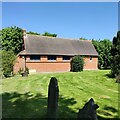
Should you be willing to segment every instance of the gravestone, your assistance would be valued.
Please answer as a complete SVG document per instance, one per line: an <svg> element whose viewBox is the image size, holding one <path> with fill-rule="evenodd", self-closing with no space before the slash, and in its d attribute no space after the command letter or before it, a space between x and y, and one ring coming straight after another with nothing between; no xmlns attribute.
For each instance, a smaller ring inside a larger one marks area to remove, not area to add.
<svg viewBox="0 0 120 120"><path fill-rule="evenodd" d="M59 91L57 79L54 77L52 77L49 84L48 93L48 101L47 112L47 116L48 118L52 118L53 119L58 117L58 103Z"/></svg>
<svg viewBox="0 0 120 120"><path fill-rule="evenodd" d="M82 109L79 109L78 115L77 119L80 120L98 120L96 112L96 109L100 107L96 104L94 104L94 100L91 98L84 106Z"/></svg>

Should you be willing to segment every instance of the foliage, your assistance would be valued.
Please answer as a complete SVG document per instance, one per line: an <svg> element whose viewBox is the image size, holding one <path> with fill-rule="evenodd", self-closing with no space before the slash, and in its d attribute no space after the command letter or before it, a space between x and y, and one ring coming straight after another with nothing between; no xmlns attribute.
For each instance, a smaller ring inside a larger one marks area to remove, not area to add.
<svg viewBox="0 0 120 120"><path fill-rule="evenodd" d="M112 57L111 52L112 42L110 40L106 39L102 40L98 40L100 41L96 40L92 40L92 42L95 48L99 55L98 58L98 66L100 69L104 68L105 69L110 68L111 64Z"/></svg>
<svg viewBox="0 0 120 120"><path fill-rule="evenodd" d="M28 32L27 33L27 34L36 35L41 35L39 33L30 31Z"/></svg>
<svg viewBox="0 0 120 120"><path fill-rule="evenodd" d="M83 71L84 63L84 61L82 57L80 56L77 56L73 57L73 58L71 62L71 71L76 72L78 72Z"/></svg>
<svg viewBox="0 0 120 120"><path fill-rule="evenodd" d="M14 55L13 51L1 51L2 59L2 68L3 74L5 77L9 77L13 72L13 68L15 59L15 55Z"/></svg>
<svg viewBox="0 0 120 120"><path fill-rule="evenodd" d="M4 79L0 85L0 88L2 85L2 90L1 92L3 105L2 107L3 111L2 116L4 118L36 118L42 119L46 114L47 110L48 84L49 86L50 78L54 76L58 79L59 93L59 101L58 99L59 106L58 110L60 118L67 118L65 119L76 117L79 110L77 109L81 109L88 100L92 97L99 106L99 108L97 111L97 115L101 116L101 120L105 120L114 118L114 119L118 117L118 85L113 78L110 78L106 76L111 71L107 70L96 70L90 71L86 70L88 71L79 72L75 72L55 73L50 73L32 74L28 76L30 77L23 77L16 75L16 76L5 79Z"/></svg>
<svg viewBox="0 0 120 120"><path fill-rule="evenodd" d="M24 73L25 72L28 74L29 74L29 68L27 66L24 72L24 69L22 68L20 68L18 72L20 74Z"/></svg>
<svg viewBox="0 0 120 120"><path fill-rule="evenodd" d="M52 34L48 32L44 32L46 33L42 34L42 36L48 36L53 37L57 37L57 34ZM36 35L41 35L39 33L30 31L28 32L27 33L27 34Z"/></svg>
<svg viewBox="0 0 120 120"><path fill-rule="evenodd" d="M116 77L116 82L119 83L120 83L120 72Z"/></svg>
<svg viewBox="0 0 120 120"><path fill-rule="evenodd" d="M28 75L29 73L29 68L27 66L25 71Z"/></svg>
<svg viewBox="0 0 120 120"><path fill-rule="evenodd" d="M112 56L112 60L111 71L111 75L114 77L118 75L119 73L120 75L120 31L117 32L117 37L114 37L113 39L113 43L111 51Z"/></svg>
<svg viewBox="0 0 120 120"><path fill-rule="evenodd" d="M48 32L44 32L46 33L42 34L42 36L48 36L53 37L57 37L57 34L52 34Z"/></svg>
<svg viewBox="0 0 120 120"><path fill-rule="evenodd" d="M15 26L13 27L9 27L2 29L2 38L0 42L1 42L2 48L3 50L8 51L12 51L16 54L17 54L22 50L23 40L23 33L21 28Z"/></svg>
<svg viewBox="0 0 120 120"><path fill-rule="evenodd" d="M46 33L42 34L42 36L48 36L53 37L57 37L57 34L52 34L48 32L44 32ZM27 33L27 34L36 35L41 35L39 33L30 31L28 32Z"/></svg>
<svg viewBox="0 0 120 120"><path fill-rule="evenodd" d="M86 38L80 37L82 38L78 38L81 40L88 40Z"/></svg>
<svg viewBox="0 0 120 120"><path fill-rule="evenodd" d="M18 74L19 72L20 76L23 72L24 71L23 68L19 68Z"/></svg>
<svg viewBox="0 0 120 120"><path fill-rule="evenodd" d="M3 51L1 51L2 57L2 70L5 77L6 77L10 76L13 71L13 67L15 59L15 55L19 53L22 49L23 41L23 30L21 28L14 26L12 27L8 27L1 30L2 39L0 39L1 44L2 46L1 50Z"/></svg>

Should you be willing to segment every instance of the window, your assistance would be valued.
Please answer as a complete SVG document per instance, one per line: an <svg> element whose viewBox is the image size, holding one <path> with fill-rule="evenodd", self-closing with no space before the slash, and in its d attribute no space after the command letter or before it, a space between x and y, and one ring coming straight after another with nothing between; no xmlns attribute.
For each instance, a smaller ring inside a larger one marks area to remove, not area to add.
<svg viewBox="0 0 120 120"><path fill-rule="evenodd" d="M30 58L30 60L38 60L36 61L40 60L40 56L36 55L31 55Z"/></svg>
<svg viewBox="0 0 120 120"><path fill-rule="evenodd" d="M65 61L66 60L70 60L70 56L63 56L63 60Z"/></svg>
<svg viewBox="0 0 120 120"><path fill-rule="evenodd" d="M92 57L90 57L90 61L92 61Z"/></svg>
<svg viewBox="0 0 120 120"><path fill-rule="evenodd" d="M56 60L56 56L48 56L48 60L51 61L55 61Z"/></svg>

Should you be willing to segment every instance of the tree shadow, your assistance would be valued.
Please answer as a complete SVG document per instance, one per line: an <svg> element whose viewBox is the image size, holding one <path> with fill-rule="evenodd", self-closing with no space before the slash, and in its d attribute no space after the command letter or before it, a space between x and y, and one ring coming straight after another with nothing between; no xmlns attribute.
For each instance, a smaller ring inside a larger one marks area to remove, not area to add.
<svg viewBox="0 0 120 120"><path fill-rule="evenodd" d="M118 114L118 110L113 107L109 106L106 106L106 104L103 108L103 110L98 110L98 113L103 114L101 115L109 116L113 117L112 113L113 114L117 114L114 116L114 118L105 118L98 115L98 119L101 120L120 120Z"/></svg>
<svg viewBox="0 0 120 120"><path fill-rule="evenodd" d="M32 92L27 92L23 94L15 92L9 93L6 92L2 94L2 118L5 119L5 118L10 119L14 119L12 118L18 119L18 118L23 120L32 119L38 119L36 120L46 119L47 107L47 97L43 95L38 93L36 94L30 93ZM76 104L77 103L74 98L69 98L61 95L59 96L58 105L58 116L61 120L66 119L76 119L78 111L77 112L73 111L70 107ZM108 116L113 116L109 114L111 113L115 113L115 114L119 111L114 108L110 106L104 106L103 111L102 110L98 110L97 113L110 117ZM98 115L98 120L110 120L107 118L105 118ZM115 119L117 120L118 116L116 114Z"/></svg>
<svg viewBox="0 0 120 120"><path fill-rule="evenodd" d="M37 118L42 119L46 119L47 107L47 97L42 95L43 94L32 94L31 92L27 92L23 94L17 93L18 92L8 93L6 92L2 94L2 117L3 119L8 118L13 118L32 119L30 118L35 119ZM77 103L76 102L74 99L75 98L66 98L62 96L59 96L59 103L58 112L59 118L71 118L76 116L76 113L71 109L68 107L70 106Z"/></svg>
<svg viewBox="0 0 120 120"><path fill-rule="evenodd" d="M110 73L105 74L106 77L111 78L116 78Z"/></svg>
<svg viewBox="0 0 120 120"><path fill-rule="evenodd" d="M119 119L116 115L116 118L105 118L98 115L98 120L120 120L120 117Z"/></svg>
<svg viewBox="0 0 120 120"><path fill-rule="evenodd" d="M104 110L107 110L113 113L117 113L118 111L118 110L110 106L104 106Z"/></svg>
<svg viewBox="0 0 120 120"><path fill-rule="evenodd" d="M2 94L2 117L5 118L44 118L44 117L46 113L47 103L47 99L42 95L41 94L37 94L35 95L29 92L22 94L15 92L11 93L6 93Z"/></svg>
<svg viewBox="0 0 120 120"><path fill-rule="evenodd" d="M71 109L70 108L69 106L71 106L77 103L74 98L68 98L61 96L59 96L59 102L58 100L59 104L58 110L59 116L59 118L70 118L68 119L72 118L76 118L77 117L77 113Z"/></svg>

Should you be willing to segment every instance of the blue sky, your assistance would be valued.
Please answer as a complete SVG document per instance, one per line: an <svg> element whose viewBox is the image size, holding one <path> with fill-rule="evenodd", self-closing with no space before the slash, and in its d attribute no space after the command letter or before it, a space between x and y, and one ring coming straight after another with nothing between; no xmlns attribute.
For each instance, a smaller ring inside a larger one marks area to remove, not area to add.
<svg viewBox="0 0 120 120"><path fill-rule="evenodd" d="M11 2L3 2L2 5L2 27L4 28L10 26L18 26L18 27L26 29L27 31L31 31L41 33L41 34L45 32L55 33L59 36L56 37L67 38L78 38L83 37L89 39L108 39L112 40L113 36L115 36L117 32L118 28L118 3L116 2L65 2L61 3L57 2L44 2L46 3L38 2L15 2L17 3Z"/></svg>

